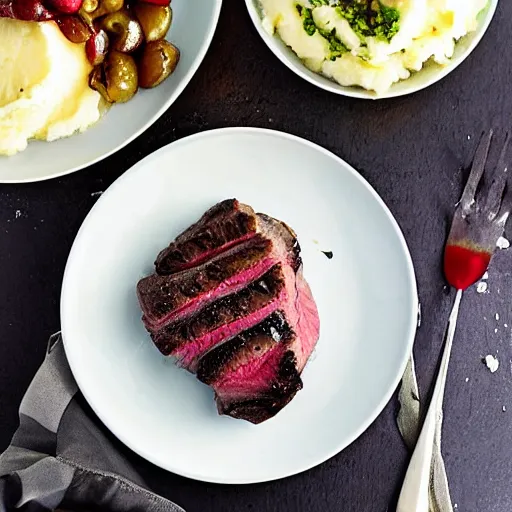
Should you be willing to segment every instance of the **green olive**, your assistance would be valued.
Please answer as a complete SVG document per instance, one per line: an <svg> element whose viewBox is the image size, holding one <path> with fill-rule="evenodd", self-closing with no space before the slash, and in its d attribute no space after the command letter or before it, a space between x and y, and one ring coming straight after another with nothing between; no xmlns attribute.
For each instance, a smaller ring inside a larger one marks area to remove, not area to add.
<svg viewBox="0 0 512 512"><path fill-rule="evenodd" d="M109 52L103 65L95 67L90 77L90 86L99 92L110 103L121 103L129 101L136 93L138 89L138 84L137 67L134 59L129 55L114 50Z"/></svg>
<svg viewBox="0 0 512 512"><path fill-rule="evenodd" d="M99 0L84 0L81 7L85 12L90 13L91 13L97 9L99 4Z"/></svg>
<svg viewBox="0 0 512 512"><path fill-rule="evenodd" d="M99 26L112 36L110 38L113 49L125 53L130 53L136 50L142 43L144 39L143 31L139 22L132 18L126 10L121 10L107 15L100 20Z"/></svg>
<svg viewBox="0 0 512 512"><path fill-rule="evenodd" d="M157 41L150 42L145 46L138 64L139 81L139 85L144 88L150 88L155 87L164 81L175 70L180 58L180 53L178 49L166 40L162 39Z"/></svg>
<svg viewBox="0 0 512 512"><path fill-rule="evenodd" d="M134 5L134 11L142 27L146 41L148 42L163 39L166 35L172 23L172 9L168 6L159 6L141 2Z"/></svg>
<svg viewBox="0 0 512 512"><path fill-rule="evenodd" d="M124 7L124 0L85 0L79 12L79 13L83 20L92 28L93 21L105 15L119 11Z"/></svg>

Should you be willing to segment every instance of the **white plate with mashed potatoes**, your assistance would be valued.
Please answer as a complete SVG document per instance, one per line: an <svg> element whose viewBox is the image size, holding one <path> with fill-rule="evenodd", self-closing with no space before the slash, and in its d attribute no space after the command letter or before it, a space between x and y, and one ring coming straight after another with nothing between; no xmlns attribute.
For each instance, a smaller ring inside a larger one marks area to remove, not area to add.
<svg viewBox="0 0 512 512"><path fill-rule="evenodd" d="M89 88L88 81L90 69L83 46L69 42L53 22L20 21L0 17L0 68L5 71L0 76L0 183L33 182L61 176L86 167L103 159L125 146L155 122L178 97L197 70L204 57L212 39L219 17L222 0L172 0L173 21L167 37L181 52L179 63L171 76L157 87L139 91L130 101L113 105L101 116L104 106L98 92ZM27 140L35 137L43 140Z"/></svg>
<svg viewBox="0 0 512 512"><path fill-rule="evenodd" d="M245 0L250 14L261 37L280 60L301 77L326 90L346 96L369 99L389 98L413 93L435 83L453 70L467 57L480 41L490 24L499 0Z"/></svg>

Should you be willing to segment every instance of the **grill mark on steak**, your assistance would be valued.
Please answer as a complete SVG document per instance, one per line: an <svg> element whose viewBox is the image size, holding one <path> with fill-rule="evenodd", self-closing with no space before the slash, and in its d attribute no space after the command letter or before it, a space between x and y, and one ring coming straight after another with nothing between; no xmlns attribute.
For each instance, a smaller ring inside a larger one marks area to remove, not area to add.
<svg viewBox="0 0 512 512"><path fill-rule="evenodd" d="M277 301L285 288L284 277L281 264L276 264L269 271L242 290L214 301L190 317L168 324L159 331L152 334L152 339L159 350L165 355L172 355L178 358L181 365L187 368L192 364L193 360L225 338L234 336L242 330L249 328L256 324L269 314L268 307Z"/></svg>
<svg viewBox="0 0 512 512"><path fill-rule="evenodd" d="M147 328L151 331L157 330L165 324L181 315L187 315L205 303L210 302L215 298L224 296L239 290L249 282L260 277L276 262L271 259L272 242L258 237L237 248L210 261L201 266L168 276L153 275L143 279L138 283L137 290L140 304L144 314L143 320Z"/></svg>
<svg viewBox="0 0 512 512"><path fill-rule="evenodd" d="M218 345L209 351L200 359L197 371L197 378L206 384L210 385L221 377L224 373L243 365L254 356L261 357L279 343L284 345L293 338L294 334L281 311L275 311L257 325Z"/></svg>
<svg viewBox="0 0 512 512"><path fill-rule="evenodd" d="M236 200L226 200L213 207L201 217L199 221L180 235L167 248L160 252L155 263L157 274L167 275L199 265L232 247L236 246L254 236L257 230L257 219L252 208L246 205L241 204Z"/></svg>

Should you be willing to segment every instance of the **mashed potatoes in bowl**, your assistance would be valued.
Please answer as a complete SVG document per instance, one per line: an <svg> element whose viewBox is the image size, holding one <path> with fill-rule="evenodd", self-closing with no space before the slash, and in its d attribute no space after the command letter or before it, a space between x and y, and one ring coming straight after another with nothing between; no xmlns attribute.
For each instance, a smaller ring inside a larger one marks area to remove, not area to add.
<svg viewBox="0 0 512 512"><path fill-rule="evenodd" d="M251 16L264 40L282 61L301 76L325 89L351 96L373 98L397 96L410 93L430 85L450 72L474 49L488 27L496 8L498 0L246 0Z"/></svg>

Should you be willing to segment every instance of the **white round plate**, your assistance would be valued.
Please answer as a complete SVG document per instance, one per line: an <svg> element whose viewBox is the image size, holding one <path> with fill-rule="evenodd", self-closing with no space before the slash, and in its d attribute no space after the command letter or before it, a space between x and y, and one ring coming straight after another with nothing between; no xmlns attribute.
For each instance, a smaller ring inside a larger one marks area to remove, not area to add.
<svg viewBox="0 0 512 512"><path fill-rule="evenodd" d="M344 96L373 100L404 96L421 90L437 82L449 74L463 62L476 47L486 32L493 18L498 4L498 0L489 0L488 6L480 15L477 30L469 34L458 41L454 55L447 66L443 66L433 63L429 63L420 71L413 74L409 79L401 81L393 85L388 92L378 95L374 92L358 87L350 87L342 86L318 73L309 70L291 49L276 35L272 36L262 26L261 10L259 0L245 0L251 18L258 32L267 45L283 64L305 80L325 90Z"/></svg>
<svg viewBox="0 0 512 512"><path fill-rule="evenodd" d="M129 103L116 105L96 124L83 133L53 142L32 141L25 151L11 157L0 156L0 183L15 183L40 181L64 175L81 169L100 161L121 149L147 129L168 109L181 93L197 70L204 57L213 37L221 9L222 0L172 0L173 22L167 38L181 50L180 62L174 74L157 88L149 90L141 90Z"/></svg>
<svg viewBox="0 0 512 512"><path fill-rule="evenodd" d="M417 318L417 299L414 272L408 249L399 228L386 206L364 179L338 157L309 142L280 132L238 128L205 132L166 146L134 166L110 187L89 213L74 243L65 272L61 303L61 313L64 343L71 368L84 395L101 420L127 446L156 465L186 477L217 483L251 483L277 479L303 471L329 459L357 438L382 411L399 382L412 348ZM143 327L136 294L137 280L153 271L153 262L158 251L216 202L232 196L286 222L296 230L303 252L305 275L310 284L320 312L321 335L315 352L303 374L304 388L275 418L257 426L217 414L211 390L157 351ZM321 251L333 251L333 258L329 260Z"/></svg>

